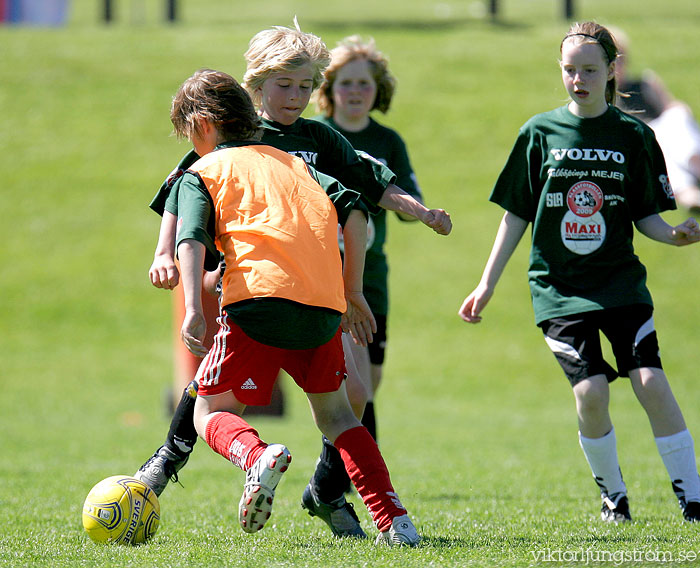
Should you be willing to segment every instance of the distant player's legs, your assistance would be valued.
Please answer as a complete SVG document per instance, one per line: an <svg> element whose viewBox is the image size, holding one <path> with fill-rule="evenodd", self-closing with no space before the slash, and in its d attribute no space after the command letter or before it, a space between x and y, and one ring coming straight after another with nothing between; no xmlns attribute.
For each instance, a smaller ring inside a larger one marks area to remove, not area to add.
<svg viewBox="0 0 700 568"><path fill-rule="evenodd" d="M359 418L363 415L367 401L371 396L371 386L367 378L368 375L364 366L364 361L358 355L355 349L356 345L352 339L349 333L343 333L342 338L347 374L346 386L348 399L354 414Z"/></svg>
<svg viewBox="0 0 700 568"><path fill-rule="evenodd" d="M316 424L328 439L332 441L340 453L348 473L370 513L380 533L380 540L384 540L390 544L405 544L414 545L418 543L419 538L393 488L386 465L374 440L352 412L343 383L337 391L331 393L315 394L307 393Z"/></svg>
<svg viewBox="0 0 700 568"><path fill-rule="evenodd" d="M365 348L356 345L356 351L361 350L365 353L356 354L356 359L361 360L360 367L364 366L361 372L369 377L369 382L370 394L361 421L378 443L377 430L377 424L375 408L375 399L382 379L387 337L387 316L384 314L375 314L377 325L377 332L374 336L373 342Z"/></svg>
<svg viewBox="0 0 700 568"><path fill-rule="evenodd" d="M370 361L368 348L364 346L358 345L353 343L348 346L356 366L359 380L363 385L367 393L366 400L363 410L358 416L363 424L368 430L373 437L375 437L374 396L374 386L372 378L372 366Z"/></svg>
<svg viewBox="0 0 700 568"><path fill-rule="evenodd" d="M328 524L335 536L344 537L366 537L360 526L359 521L350 503L346 501L344 495L350 487L350 478L347 474L343 460L338 450L324 434L322 438L322 450L314 472L302 496L302 507L306 509L310 515L318 517ZM346 384L348 399L354 415L359 419L362 415L369 391L356 367L349 334L343 334L342 338L347 372Z"/></svg>

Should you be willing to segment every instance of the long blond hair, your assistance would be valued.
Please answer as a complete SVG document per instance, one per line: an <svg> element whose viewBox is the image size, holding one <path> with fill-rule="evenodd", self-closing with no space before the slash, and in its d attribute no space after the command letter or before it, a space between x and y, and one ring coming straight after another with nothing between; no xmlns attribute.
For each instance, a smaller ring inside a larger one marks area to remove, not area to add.
<svg viewBox="0 0 700 568"><path fill-rule="evenodd" d="M294 21L295 29L279 26L275 26L257 33L250 41L249 47L244 56L246 61L247 67L243 80L243 85L248 91L256 105L260 105L258 90L270 75L278 72L294 70L307 64L311 65L313 73L313 90L320 86L323 80L323 73L330 62L330 53L322 40L314 34L302 32L295 17Z"/></svg>

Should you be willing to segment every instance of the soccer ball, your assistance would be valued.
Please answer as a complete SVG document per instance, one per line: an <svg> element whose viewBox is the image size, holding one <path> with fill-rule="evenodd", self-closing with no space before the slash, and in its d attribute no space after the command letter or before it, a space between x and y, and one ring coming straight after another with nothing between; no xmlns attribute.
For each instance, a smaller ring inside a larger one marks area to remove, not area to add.
<svg viewBox="0 0 700 568"><path fill-rule="evenodd" d="M575 196L574 200L576 205L580 207L594 207L596 203L593 197L589 192L584 190L580 192Z"/></svg>
<svg viewBox="0 0 700 568"><path fill-rule="evenodd" d="M82 517L83 526L92 540L99 543L142 544L154 536L158 529L160 518L160 505L155 493L141 481L129 476L117 475L102 480L91 489L84 503Z"/></svg>

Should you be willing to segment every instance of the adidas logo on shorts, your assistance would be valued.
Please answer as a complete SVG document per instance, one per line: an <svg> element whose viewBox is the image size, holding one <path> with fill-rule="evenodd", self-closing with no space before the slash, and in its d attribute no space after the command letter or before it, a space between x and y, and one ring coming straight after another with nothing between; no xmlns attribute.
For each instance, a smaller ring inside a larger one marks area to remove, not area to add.
<svg viewBox="0 0 700 568"><path fill-rule="evenodd" d="M240 388L243 390L253 390L257 389L257 385L253 382L252 378L248 378L241 386Z"/></svg>

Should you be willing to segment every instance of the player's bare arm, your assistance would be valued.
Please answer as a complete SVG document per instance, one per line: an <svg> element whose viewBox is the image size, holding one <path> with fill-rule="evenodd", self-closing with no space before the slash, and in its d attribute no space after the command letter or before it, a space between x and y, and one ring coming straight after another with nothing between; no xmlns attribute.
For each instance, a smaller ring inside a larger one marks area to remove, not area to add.
<svg viewBox="0 0 700 568"><path fill-rule="evenodd" d="M451 232L452 224L449 214L441 209L435 209L429 210L418 200L394 184L389 184L378 204L382 208L400 213L416 218L431 228L439 234L447 235Z"/></svg>
<svg viewBox="0 0 700 568"><path fill-rule="evenodd" d="M484 270L480 283L470 295L464 301L458 312L459 316L468 323L479 323L482 319L480 314L492 296L497 283L516 247L525 232L528 222L510 212L506 212L502 218L492 250Z"/></svg>
<svg viewBox="0 0 700 568"><path fill-rule="evenodd" d="M352 210L343 228L344 252L343 276L347 308L341 322L344 331L349 332L357 344L365 346L372 341L372 334L377 330L376 321L362 292L366 245L367 241L367 220L364 214L358 210Z"/></svg>
<svg viewBox="0 0 700 568"><path fill-rule="evenodd" d="M149 277L153 285L158 288L170 290L176 287L179 282L179 273L174 260L175 237L176 229L177 217L171 213L164 211L160 227L159 238L154 255L154 259L149 271Z"/></svg>
<svg viewBox="0 0 700 568"><path fill-rule="evenodd" d="M202 289L202 278L205 250L204 244L192 239L186 239L179 244L178 251L182 273L183 289L185 300L185 315L181 329L181 339L190 352L199 357L205 356L208 351L203 344L206 331L206 324L204 316L201 297Z"/></svg>
<svg viewBox="0 0 700 568"><path fill-rule="evenodd" d="M700 241L700 227L696 219L690 218L678 225L674 227L665 222L657 213L644 218L636 222L636 226L639 231L647 237L660 242L677 246L685 246Z"/></svg>

